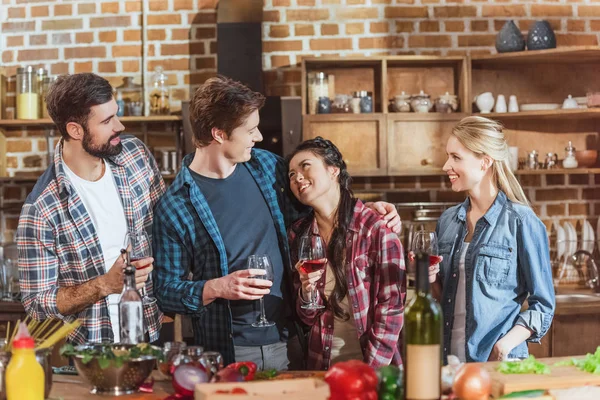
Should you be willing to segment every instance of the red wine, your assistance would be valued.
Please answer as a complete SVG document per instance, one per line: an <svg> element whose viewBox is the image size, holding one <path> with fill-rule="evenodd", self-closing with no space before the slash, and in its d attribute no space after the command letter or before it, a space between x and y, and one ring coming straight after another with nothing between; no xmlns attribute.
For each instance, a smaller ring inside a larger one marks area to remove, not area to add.
<svg viewBox="0 0 600 400"><path fill-rule="evenodd" d="M319 271L324 269L327 262L326 258L322 259L314 260L305 260L301 266L300 267L303 273L308 274L314 272Z"/></svg>
<svg viewBox="0 0 600 400"><path fill-rule="evenodd" d="M442 261L442 257L440 256L433 255L429 255L429 262L430 266L440 263Z"/></svg>
<svg viewBox="0 0 600 400"><path fill-rule="evenodd" d="M134 257L130 258L130 262L132 263L143 259L148 257L141 257L133 258ZM140 267L134 267L139 270L145 269L151 266L152 265L151 263Z"/></svg>

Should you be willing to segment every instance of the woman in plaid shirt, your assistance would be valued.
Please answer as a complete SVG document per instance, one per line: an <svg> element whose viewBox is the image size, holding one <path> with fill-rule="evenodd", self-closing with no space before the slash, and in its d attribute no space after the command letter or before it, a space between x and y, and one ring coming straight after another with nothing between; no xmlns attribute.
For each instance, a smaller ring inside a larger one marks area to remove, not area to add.
<svg viewBox="0 0 600 400"><path fill-rule="evenodd" d="M365 207L361 201L355 198L349 186L351 180L341 154L335 145L328 140L318 137L301 144L290 157L289 168L290 187L297 199L314 210L311 215L296 222L291 228L288 235L292 260L298 272L293 278L297 295L296 309L302 321L310 327L308 342L307 367L312 370L327 369L335 362L351 359L361 359L373 367L402 364L399 349L399 337L403 324L403 314L406 291L406 278L402 246L397 236L375 212ZM308 235L320 235L327 245L327 265L324 270L305 274L299 267L302 263L298 256L300 237ZM318 310L303 309L312 288L318 291L317 302L326 307Z"/></svg>

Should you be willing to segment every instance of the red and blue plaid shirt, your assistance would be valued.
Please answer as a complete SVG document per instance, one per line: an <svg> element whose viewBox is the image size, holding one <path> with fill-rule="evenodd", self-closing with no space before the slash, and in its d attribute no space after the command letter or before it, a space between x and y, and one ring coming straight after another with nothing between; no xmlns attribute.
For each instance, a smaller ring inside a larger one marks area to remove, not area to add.
<svg viewBox="0 0 600 400"><path fill-rule="evenodd" d="M105 273L105 263L100 243L93 222L84 205L65 173L61 140L57 146L53 163L39 179L23 205L17 232L17 240L19 255L20 286L22 294L22 302L28 314L36 320L58 318L68 322L78 319L82 322L81 326L69 335L69 340L75 343L94 342L113 342L114 338L106 298L73 315L61 315L57 307L56 298L59 287L80 285ZM154 206L165 191L165 185L154 158L144 144L137 138L122 136L123 149L120 154L105 160L112 171L122 202L129 231L151 230ZM151 341L157 341L162 320L162 315L156 304L144 307L144 321ZM146 284L147 293L152 293L151 281Z"/></svg>
<svg viewBox="0 0 600 400"><path fill-rule="evenodd" d="M346 275L348 286L348 296L365 362L374 367L392 364L397 365L401 364L399 335L403 326L403 315L406 292L406 278L402 246L396 234L386 227L386 222L375 212L367 208L358 200L354 209L354 214L348 228L347 237ZM334 335L334 312L329 308L318 310L310 310L302 309L303 300L297 295L296 310L301 320L311 327L309 335L307 369L312 370L328 369L330 365L332 344ZM303 219L294 224L288 233L292 262L297 264L298 258L299 237L305 234L300 231ZM326 272L316 284L319 291L319 302L323 304ZM298 273L294 273L295 291L298 295L301 286ZM315 219L310 228L313 234L319 234Z"/></svg>

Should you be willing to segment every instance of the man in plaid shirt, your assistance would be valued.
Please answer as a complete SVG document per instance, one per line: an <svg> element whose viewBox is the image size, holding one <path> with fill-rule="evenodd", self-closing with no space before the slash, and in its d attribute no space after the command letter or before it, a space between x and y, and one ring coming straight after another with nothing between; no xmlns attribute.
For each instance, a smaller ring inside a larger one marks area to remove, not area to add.
<svg viewBox="0 0 600 400"><path fill-rule="evenodd" d="M196 152L185 157L180 173L156 207L153 228L155 263L154 280L160 310L191 316L196 343L208 350L221 352L226 364L242 360L254 361L262 369L284 369L288 368L287 341L293 311L291 270L286 229L305 210L287 196L287 166L282 158L267 151L252 148L263 139L258 129L259 117L258 111L264 103L264 97L241 84L226 78L219 77L210 79L197 89L190 104L190 120L193 130ZM247 269L247 258L254 254L267 254L275 271L273 283L252 276L263 275L260 271ZM269 327L251 327L258 314L257 300L264 297L267 320L277 323ZM394 206L378 204L389 223L399 229L399 218Z"/></svg>
<svg viewBox="0 0 600 400"><path fill-rule="evenodd" d="M20 216L17 234L22 302L28 314L36 320L56 318L66 321L80 320L83 324L68 336L73 343L119 341L118 299L123 287L124 263L121 254L127 233L150 229L153 216L153 207L165 190L165 186L154 159L143 143L134 137L120 137L124 128L116 116L118 107L113 97L112 87L104 78L87 73L60 77L53 85L46 99L49 113L62 136L55 153L53 163L40 178L26 200ZM156 304L144 306L144 323L151 342L158 339L162 316ZM153 289L147 279L152 269L153 258L148 257L132 263L136 269L137 288L145 287L150 293Z"/></svg>

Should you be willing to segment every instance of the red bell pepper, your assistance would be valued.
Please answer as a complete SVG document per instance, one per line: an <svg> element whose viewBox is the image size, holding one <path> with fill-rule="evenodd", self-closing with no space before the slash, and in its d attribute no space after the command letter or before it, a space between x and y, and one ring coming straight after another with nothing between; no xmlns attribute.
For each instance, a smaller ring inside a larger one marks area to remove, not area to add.
<svg viewBox="0 0 600 400"><path fill-rule="evenodd" d="M378 378L375 371L369 366L362 361L354 360L338 363L331 367L325 376L325 381L329 384L330 390L330 400L377 400L378 396L377 390L378 386Z"/></svg>
<svg viewBox="0 0 600 400"><path fill-rule="evenodd" d="M244 377L244 381L253 381L254 377L257 370L257 365L249 360L244 362L238 362L230 364L225 368L231 369L235 369Z"/></svg>

